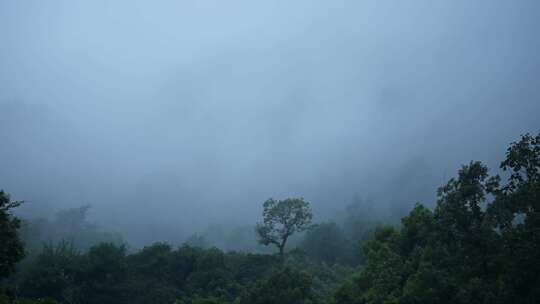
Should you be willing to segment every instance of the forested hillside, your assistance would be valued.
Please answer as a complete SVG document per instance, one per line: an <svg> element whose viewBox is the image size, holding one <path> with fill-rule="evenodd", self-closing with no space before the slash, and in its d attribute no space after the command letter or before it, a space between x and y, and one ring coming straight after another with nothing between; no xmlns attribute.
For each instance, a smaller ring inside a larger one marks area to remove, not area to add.
<svg viewBox="0 0 540 304"><path fill-rule="evenodd" d="M314 223L312 206L303 198L270 199L263 203L263 217L253 220L253 228L260 246L268 246L267 252L222 250L194 237L179 247L163 242L149 244L141 249L133 249L117 234L103 232L85 220L87 206L62 212L53 220L27 220L19 218L12 212L25 202L12 201L6 192L0 192L0 251L1 303L87 303L92 304L137 303L215 304L222 303L259 304L328 304L499 303L534 304L540 300L540 135L526 134L510 145L500 166L501 175L492 174L482 162L474 161L462 166L456 175L439 188L435 208L429 208L421 201L398 223L371 213L359 201L348 207L345 217L328 222Z"/></svg>

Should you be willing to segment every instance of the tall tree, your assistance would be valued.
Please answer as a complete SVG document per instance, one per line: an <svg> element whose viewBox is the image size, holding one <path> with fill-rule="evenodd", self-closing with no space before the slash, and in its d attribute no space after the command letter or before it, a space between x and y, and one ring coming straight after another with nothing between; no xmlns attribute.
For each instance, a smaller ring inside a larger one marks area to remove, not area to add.
<svg viewBox="0 0 540 304"><path fill-rule="evenodd" d="M496 187L493 191L495 199L488 208L488 212L494 223L503 236L503 250L501 256L504 267L502 281L505 291L503 302L524 303L537 303L540 296L540 151L540 133L535 136L528 134L523 135L520 140L511 144L506 153L506 159L502 162L500 168L511 175L502 187Z"/></svg>
<svg viewBox="0 0 540 304"><path fill-rule="evenodd" d="M20 205L23 202L17 201L11 201L9 195L2 190L0 190L0 279L9 276L14 270L14 265L24 257L24 249L23 244L19 236L20 220L16 217L12 215L10 210Z"/></svg>
<svg viewBox="0 0 540 304"><path fill-rule="evenodd" d="M288 238L295 233L307 230L311 226L311 222L313 215L309 203L302 198L288 198L284 200L269 199L263 203L263 223L258 223L256 228L259 238L259 242L264 245L268 245L273 244L278 248L280 256L283 257L284 251Z"/></svg>
<svg viewBox="0 0 540 304"><path fill-rule="evenodd" d="M368 261L362 271L336 293L336 303L401 303L405 304L422 303L498 303L498 296L502 291L498 284L500 271L498 264L498 253L500 249L500 238L487 219L484 206L488 203L487 198L488 191L497 186L497 179L488 178L488 169L479 162L472 162L459 170L457 178L453 178L444 186L439 189L437 206L433 212L419 203L402 221L402 226L398 229L391 227L378 228L373 239L363 246Z"/></svg>

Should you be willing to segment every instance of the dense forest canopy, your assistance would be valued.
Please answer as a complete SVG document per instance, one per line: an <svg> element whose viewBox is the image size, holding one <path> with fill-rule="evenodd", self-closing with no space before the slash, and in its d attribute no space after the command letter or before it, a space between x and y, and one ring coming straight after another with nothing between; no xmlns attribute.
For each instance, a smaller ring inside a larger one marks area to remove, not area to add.
<svg viewBox="0 0 540 304"><path fill-rule="evenodd" d="M262 244L277 246L278 253L255 253L223 250L210 246L195 237L176 248L166 243L154 243L132 253L120 239L115 242L85 223L86 205L79 209L62 212L56 222L47 225L83 230L66 239L52 238L40 248L27 247L24 261L23 244L33 244L32 238L37 232L23 234L25 227L11 211L22 203L11 201L8 194L1 192L0 219L2 246L0 253L2 303L192 303L196 304L241 303L282 304L311 303L346 304L367 303L537 303L540 295L540 135L525 135L510 145L500 166L506 176L491 175L485 165L475 160L462 166L457 175L439 188L435 208L429 208L419 203L397 224L374 223L369 213L349 213L349 217L339 222L311 223L312 213L308 202L301 198L271 199L264 202L263 221L254 228ZM286 246L288 238L306 230L294 246ZM97 243L88 247L88 235ZM358 209L358 205L351 205L347 210ZM363 222L364 226L350 223Z"/></svg>

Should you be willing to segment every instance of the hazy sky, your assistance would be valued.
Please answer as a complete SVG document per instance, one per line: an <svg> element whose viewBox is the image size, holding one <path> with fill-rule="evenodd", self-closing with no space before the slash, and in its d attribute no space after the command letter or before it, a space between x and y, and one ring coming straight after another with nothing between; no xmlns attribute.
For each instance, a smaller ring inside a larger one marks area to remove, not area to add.
<svg viewBox="0 0 540 304"><path fill-rule="evenodd" d="M303 196L312 202L319 218L331 216L356 194L373 198L378 204L410 204L433 197L435 188L471 159L484 160L493 168L503 156L506 146L524 132L540 132L540 0L503 1L379 1L217 1L82 1L2 0L0 10L0 187L28 202L23 210L29 214L48 215L61 208L92 204L94 219L106 227L114 227L132 238L142 234L145 241L154 238L172 238L205 228L209 222L255 223L258 219L262 202L269 197Z"/></svg>

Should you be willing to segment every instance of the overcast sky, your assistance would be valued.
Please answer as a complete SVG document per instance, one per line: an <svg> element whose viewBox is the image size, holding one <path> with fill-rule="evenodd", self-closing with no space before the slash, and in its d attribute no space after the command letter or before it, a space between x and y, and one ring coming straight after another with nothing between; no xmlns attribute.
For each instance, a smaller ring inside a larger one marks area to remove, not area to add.
<svg viewBox="0 0 540 304"><path fill-rule="evenodd" d="M473 160L483 160L495 169L509 143L525 132L540 132L540 1L454 1L307 1L202 1L80 1L2 0L0 4L0 187L26 202L24 213L47 216L62 208L91 204L94 221L122 232L129 238L144 234L144 241L183 235L205 228L210 222L253 223L258 220L262 202L270 197L302 196L311 201L319 219L332 216L356 195L373 198L377 204L409 206L418 200L433 200L436 187L455 174L460 165Z"/></svg>

